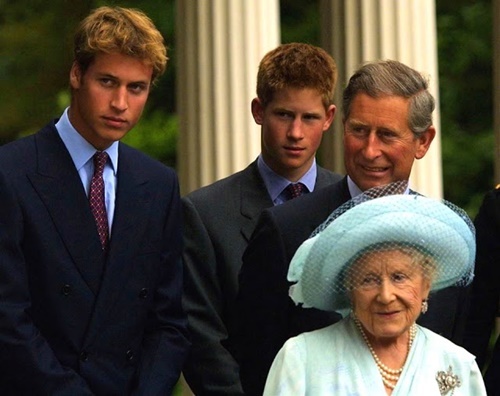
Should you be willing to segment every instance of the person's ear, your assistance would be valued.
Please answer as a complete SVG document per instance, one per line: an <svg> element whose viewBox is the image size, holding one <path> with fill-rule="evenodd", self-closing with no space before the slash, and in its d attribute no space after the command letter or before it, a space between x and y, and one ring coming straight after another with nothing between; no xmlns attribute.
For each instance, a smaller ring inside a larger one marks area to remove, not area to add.
<svg viewBox="0 0 500 396"><path fill-rule="evenodd" d="M251 103L251 110L254 120L258 125L262 125L264 117L264 108L260 99L258 98L254 98Z"/></svg>
<svg viewBox="0 0 500 396"><path fill-rule="evenodd" d="M76 63L78 62L73 62L72 66L70 70L70 84L71 88L76 89L80 88L82 75L80 66Z"/></svg>
<svg viewBox="0 0 500 396"><path fill-rule="evenodd" d="M423 288L423 296L424 300L428 300L431 288L431 282L429 279L425 278Z"/></svg>
<svg viewBox="0 0 500 396"><path fill-rule="evenodd" d="M329 128L332 123L333 122L336 111L336 106L332 104L332 105L329 106L326 112L326 118L325 122L323 126L323 131L325 131Z"/></svg>
<svg viewBox="0 0 500 396"><path fill-rule="evenodd" d="M418 145L417 149L415 153L415 157L416 159L420 159L424 157L428 150L436 134L436 132L435 127L431 125L430 127L417 138L418 144Z"/></svg>

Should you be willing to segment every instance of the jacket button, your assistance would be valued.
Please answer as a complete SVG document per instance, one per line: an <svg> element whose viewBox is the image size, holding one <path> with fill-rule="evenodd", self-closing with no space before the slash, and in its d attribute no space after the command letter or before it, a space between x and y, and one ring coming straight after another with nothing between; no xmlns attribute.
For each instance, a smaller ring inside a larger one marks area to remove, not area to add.
<svg viewBox="0 0 500 396"><path fill-rule="evenodd" d="M71 294L72 290L71 286L68 284L66 284L62 286L61 291L64 296L69 296Z"/></svg>
<svg viewBox="0 0 500 396"><path fill-rule="evenodd" d="M83 350L80 354L80 359L82 362L86 362L88 359L88 353L84 351Z"/></svg>
<svg viewBox="0 0 500 396"><path fill-rule="evenodd" d="M148 289L146 288L142 288L139 293L139 297L143 299L147 298L148 294Z"/></svg>
<svg viewBox="0 0 500 396"><path fill-rule="evenodd" d="M128 361L132 361L134 358L134 352L132 350L128 350L126 353L126 358Z"/></svg>

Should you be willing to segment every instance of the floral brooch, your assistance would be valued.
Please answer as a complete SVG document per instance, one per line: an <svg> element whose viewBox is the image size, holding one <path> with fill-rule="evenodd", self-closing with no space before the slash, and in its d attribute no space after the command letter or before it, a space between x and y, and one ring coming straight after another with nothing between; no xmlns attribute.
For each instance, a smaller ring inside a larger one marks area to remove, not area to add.
<svg viewBox="0 0 500 396"><path fill-rule="evenodd" d="M453 374L451 365L449 367L447 372L443 371L437 371L436 377L441 395L447 395L451 390L450 396L453 395L454 389L461 386L461 382L457 375Z"/></svg>

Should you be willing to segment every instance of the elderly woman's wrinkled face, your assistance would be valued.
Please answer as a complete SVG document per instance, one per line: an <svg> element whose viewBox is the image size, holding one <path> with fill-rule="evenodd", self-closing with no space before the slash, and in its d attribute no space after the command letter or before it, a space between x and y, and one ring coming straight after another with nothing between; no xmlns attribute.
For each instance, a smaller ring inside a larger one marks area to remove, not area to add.
<svg viewBox="0 0 500 396"><path fill-rule="evenodd" d="M422 255L418 253L419 259L404 250L394 249L392 250L372 251L361 256L353 265L351 269L350 282L353 311L370 337L377 339L395 339L405 334L416 320L421 311L422 301L427 298L430 290L429 272L424 270L422 263Z"/></svg>

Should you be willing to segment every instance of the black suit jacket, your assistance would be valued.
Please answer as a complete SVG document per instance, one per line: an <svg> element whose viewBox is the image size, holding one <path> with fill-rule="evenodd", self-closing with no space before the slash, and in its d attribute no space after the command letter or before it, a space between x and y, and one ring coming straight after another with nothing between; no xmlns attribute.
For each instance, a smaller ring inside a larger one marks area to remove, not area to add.
<svg viewBox="0 0 500 396"><path fill-rule="evenodd" d="M498 311L500 296L500 190L496 189L486 194L474 222L476 229L476 242L477 246L475 276L472 284L469 314L467 320L464 344L465 348L475 355L480 368L484 367L488 360L489 341L493 330ZM489 395L500 395L500 342L497 338L488 368L485 374L485 383Z"/></svg>
<svg viewBox="0 0 500 396"><path fill-rule="evenodd" d="M181 211L177 178L173 171L120 142L117 177L116 206L108 255L102 252L97 230L83 186L70 156L52 123L36 134L0 147L0 394L5 395L136 395L170 394L177 381L188 348L186 319L181 307L182 271L180 256L182 248Z"/></svg>
<svg viewBox="0 0 500 396"><path fill-rule="evenodd" d="M263 209L274 206L258 170L257 161L253 161L247 168L228 177L193 192L183 198L184 230L185 249L183 255L185 270L185 290L183 302L188 315L193 344L190 355L184 369L185 378L196 395L235 395L242 394L238 366L228 349L227 337L232 330L234 322L234 307L238 286L238 274L241 264L241 257L255 226L258 216ZM340 180L341 176L318 167L315 190Z"/></svg>
<svg viewBox="0 0 500 396"><path fill-rule="evenodd" d="M235 338L232 342L240 367L240 375L245 395L261 395L269 369L277 353L287 339L303 332L318 329L338 321L341 317L338 313L297 307L288 296L288 291L291 284L287 281L287 276L289 264L296 250L327 217L333 211L351 198L347 184L347 177L339 182L279 206L264 210L259 219L253 235L243 256L243 262L239 278L240 286L236 308L238 316L238 326L234 333ZM419 319L419 323L456 342L461 340L460 323L463 327L463 311L461 307L464 302L465 294L463 289L449 288L434 294L429 302L429 311Z"/></svg>

